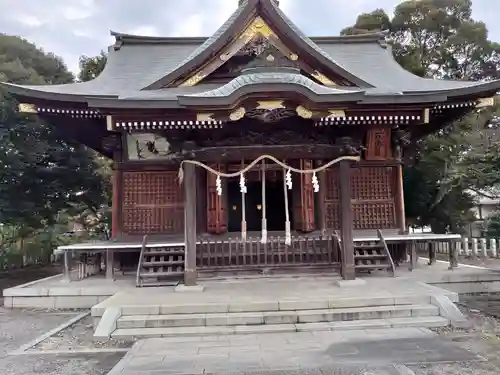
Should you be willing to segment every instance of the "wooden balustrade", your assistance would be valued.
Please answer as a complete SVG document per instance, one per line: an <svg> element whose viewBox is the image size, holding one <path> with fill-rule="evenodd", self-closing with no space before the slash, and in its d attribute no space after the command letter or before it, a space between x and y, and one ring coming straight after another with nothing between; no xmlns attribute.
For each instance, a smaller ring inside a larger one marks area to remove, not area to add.
<svg viewBox="0 0 500 375"><path fill-rule="evenodd" d="M245 243L238 238L230 238L222 240L203 240L198 244L197 257L197 269L202 270L228 270L258 268L262 269L301 266L340 266L340 246L334 235L293 237L291 245L285 245L285 237L270 237L266 243L261 243L260 237L249 237Z"/></svg>

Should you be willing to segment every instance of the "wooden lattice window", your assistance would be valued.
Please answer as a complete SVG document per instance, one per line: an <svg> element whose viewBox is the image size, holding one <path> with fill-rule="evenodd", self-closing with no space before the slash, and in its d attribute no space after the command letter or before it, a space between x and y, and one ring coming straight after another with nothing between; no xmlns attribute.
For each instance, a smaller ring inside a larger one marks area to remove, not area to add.
<svg viewBox="0 0 500 375"><path fill-rule="evenodd" d="M123 232L130 234L179 234L183 232L184 228L184 208L182 188L178 183L176 171L134 172L123 172L123 199L122 204L123 226Z"/></svg>
<svg viewBox="0 0 500 375"><path fill-rule="evenodd" d="M355 229L385 229L396 227L395 204L395 192L394 167L380 167L360 166L351 169L351 177L352 200Z"/></svg>
<svg viewBox="0 0 500 375"><path fill-rule="evenodd" d="M324 206L325 204L326 228L331 229L340 229L340 208L339 191L338 168L328 168L325 173L325 185L326 189Z"/></svg>

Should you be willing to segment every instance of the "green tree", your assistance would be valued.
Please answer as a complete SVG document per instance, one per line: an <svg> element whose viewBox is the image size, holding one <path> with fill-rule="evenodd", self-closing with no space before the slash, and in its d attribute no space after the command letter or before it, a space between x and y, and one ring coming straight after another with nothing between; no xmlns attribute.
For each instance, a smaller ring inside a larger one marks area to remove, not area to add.
<svg viewBox="0 0 500 375"><path fill-rule="evenodd" d="M104 68L106 64L107 60L107 54L103 51L98 55L93 57L89 57L84 55L80 57L79 61L80 69L78 76L79 81L83 82L92 80L98 77Z"/></svg>
<svg viewBox="0 0 500 375"><path fill-rule="evenodd" d="M500 212L497 212L490 217L489 217L486 223L486 233L485 233L487 237L496 238L500 238Z"/></svg>
<svg viewBox="0 0 500 375"><path fill-rule="evenodd" d="M112 188L111 180L112 176L112 163L113 161L101 155L94 154L94 162L98 165L97 172L101 177L103 182L105 203L97 212L91 209L83 209L77 220L78 222L92 234L96 236L109 238L111 235L110 231L111 225ZM99 55L91 57L85 56L80 56L80 70L78 74L79 80L83 82L89 81L98 77L103 70L107 62L107 54L102 51Z"/></svg>
<svg viewBox="0 0 500 375"><path fill-rule="evenodd" d="M83 146L64 139L57 129L44 121L16 112L17 103L5 92L0 92L0 223L21 229L18 235L25 237L54 224L60 212L66 210L75 215L83 208L97 212L105 201L105 185L98 170L102 167L96 162L94 153ZM74 78L60 58L46 53L24 39L14 36L0 35L0 80L20 84L61 84L73 82Z"/></svg>
<svg viewBox="0 0 500 375"><path fill-rule="evenodd" d="M476 80L497 78L500 65L500 46L488 39L488 32L485 24L472 19L472 0L421 0L403 2L396 7L392 19L381 9L360 15L353 26L342 30L342 34L357 34L365 32L388 31L388 41L392 46L395 59L406 69L417 75L436 78ZM470 211L474 202L467 189L479 191L489 186L496 180L500 181L500 163L496 163L495 155L492 149L496 144L497 134L493 127L487 126L495 114L496 108L477 112L420 141L418 147L417 164L404 170L406 212L410 223L421 225L430 225L435 232L458 231L471 218Z"/></svg>

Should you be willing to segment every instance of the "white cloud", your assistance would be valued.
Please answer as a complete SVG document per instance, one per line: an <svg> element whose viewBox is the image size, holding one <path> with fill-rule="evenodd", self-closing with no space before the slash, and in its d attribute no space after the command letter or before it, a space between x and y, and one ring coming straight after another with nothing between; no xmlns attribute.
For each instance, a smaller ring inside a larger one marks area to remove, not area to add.
<svg viewBox="0 0 500 375"><path fill-rule="evenodd" d="M131 29L130 34L138 35L151 36L159 36L159 30L154 26L138 26L138 27Z"/></svg>
<svg viewBox="0 0 500 375"><path fill-rule="evenodd" d="M43 25L44 22L40 19L32 15L27 15L23 14L16 17L16 21L17 20L22 24L31 27L35 27Z"/></svg>

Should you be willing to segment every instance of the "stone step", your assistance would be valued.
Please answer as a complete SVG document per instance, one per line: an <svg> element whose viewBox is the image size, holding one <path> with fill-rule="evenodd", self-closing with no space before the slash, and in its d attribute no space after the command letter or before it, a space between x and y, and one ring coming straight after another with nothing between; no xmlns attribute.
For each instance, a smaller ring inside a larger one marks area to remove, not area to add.
<svg viewBox="0 0 500 375"><path fill-rule="evenodd" d="M115 330L110 336L116 339L124 339L160 337L212 336L217 335L252 334L275 333L299 332L314 331L335 331L369 329L380 329L412 327L427 328L436 328L448 326L450 323L448 319L438 316L414 317L364 320L331 322L292 324L274 324L252 325L220 326L178 327L148 328L120 328Z"/></svg>
<svg viewBox="0 0 500 375"><path fill-rule="evenodd" d="M130 315L121 316L117 322L117 328L148 328L171 327L228 326L291 324L348 321L393 318L435 316L439 315L439 307L428 305L408 305L378 306L355 308L325 309L290 311L248 312L234 313L182 314L156 315Z"/></svg>
<svg viewBox="0 0 500 375"><path fill-rule="evenodd" d="M209 313L224 313L281 311L323 309L354 308L364 307L383 306L427 304L431 304L431 297L428 295L406 295L408 296L388 297L367 297L363 298L355 297L347 297L331 299L297 300L291 300L247 301L204 302L180 304L168 304L164 305L156 304L129 305L125 304L119 307L121 311L121 316L138 315L159 315ZM102 316L107 306L104 303L93 307L91 311L92 316Z"/></svg>

